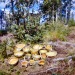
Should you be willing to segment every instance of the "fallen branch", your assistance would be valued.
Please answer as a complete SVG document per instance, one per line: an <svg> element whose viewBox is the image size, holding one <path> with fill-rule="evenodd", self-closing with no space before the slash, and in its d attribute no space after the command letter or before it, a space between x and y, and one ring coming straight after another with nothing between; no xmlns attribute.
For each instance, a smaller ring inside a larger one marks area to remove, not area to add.
<svg viewBox="0 0 75 75"><path fill-rule="evenodd" d="M51 68L51 67L47 69L39 72L31 73L27 75L42 75L52 71L52 70L57 69L59 68L57 67Z"/></svg>
<svg viewBox="0 0 75 75"><path fill-rule="evenodd" d="M58 67L48 67L48 68L42 71L33 73L27 74L30 75L44 75L42 74L46 75L49 71L50 74L52 71L52 70L56 70L60 68ZM73 58L75 58L75 54L74 56L70 56L63 58L59 58L53 59L53 62L56 62L60 61L69 60Z"/></svg>
<svg viewBox="0 0 75 75"><path fill-rule="evenodd" d="M63 58L58 58L52 60L55 62L67 60L71 60L69 59L75 58L75 55L71 56L70 56Z"/></svg>

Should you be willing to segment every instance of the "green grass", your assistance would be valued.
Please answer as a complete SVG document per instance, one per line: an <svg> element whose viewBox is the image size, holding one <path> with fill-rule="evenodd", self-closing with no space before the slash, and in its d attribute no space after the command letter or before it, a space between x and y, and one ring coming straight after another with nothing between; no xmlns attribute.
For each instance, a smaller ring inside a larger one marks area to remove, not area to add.
<svg viewBox="0 0 75 75"><path fill-rule="evenodd" d="M0 59L2 60L7 57L6 48L6 44L7 44L5 40L4 42L0 43Z"/></svg>
<svg viewBox="0 0 75 75"><path fill-rule="evenodd" d="M72 18L69 22L69 27L75 26L75 22Z"/></svg>
<svg viewBox="0 0 75 75"><path fill-rule="evenodd" d="M52 24L51 23L46 25L46 29L47 28L43 37L43 40L47 42L50 41L55 41L60 40L65 41L66 39L66 37L69 33L69 28L65 26L64 25L63 23L58 21L57 23L56 21L54 25Z"/></svg>
<svg viewBox="0 0 75 75"><path fill-rule="evenodd" d="M8 73L3 71L0 71L0 75L12 75Z"/></svg>

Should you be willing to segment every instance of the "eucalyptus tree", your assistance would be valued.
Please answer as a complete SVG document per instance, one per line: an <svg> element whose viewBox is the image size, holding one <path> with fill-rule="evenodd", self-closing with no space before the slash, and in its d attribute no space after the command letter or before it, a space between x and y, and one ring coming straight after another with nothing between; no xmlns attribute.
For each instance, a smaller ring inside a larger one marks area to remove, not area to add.
<svg viewBox="0 0 75 75"><path fill-rule="evenodd" d="M12 23L13 23L14 17L13 18L14 14L14 0L10 0L10 7L12 14L12 18L10 18Z"/></svg>
<svg viewBox="0 0 75 75"><path fill-rule="evenodd" d="M42 3L41 8L42 12L46 15L49 15L49 19L50 21L52 17L53 21L54 24L54 18L57 11L61 4L61 0L44 0L43 5Z"/></svg>
<svg viewBox="0 0 75 75"><path fill-rule="evenodd" d="M34 1L35 0L19 0L20 4L20 9L21 11L19 12L23 13L21 15L22 20L23 18L24 25L25 30L26 28L26 20L29 21L29 13L30 15L29 10L32 5Z"/></svg>
<svg viewBox="0 0 75 75"><path fill-rule="evenodd" d="M17 21L17 25L19 25L20 21L19 22L20 18L24 18L25 13L29 13L25 11L25 7L27 10L29 6L30 7L33 2L33 0L9 0L9 2L6 6L6 7L9 6L12 14L12 19L11 17L12 22L16 20Z"/></svg>
<svg viewBox="0 0 75 75"><path fill-rule="evenodd" d="M65 19L67 24L70 18L70 11L71 11L71 7L72 7L72 0L62 0L62 10L61 13L63 17L65 15ZM62 12L64 12L62 13ZM64 13L64 14L63 14Z"/></svg>

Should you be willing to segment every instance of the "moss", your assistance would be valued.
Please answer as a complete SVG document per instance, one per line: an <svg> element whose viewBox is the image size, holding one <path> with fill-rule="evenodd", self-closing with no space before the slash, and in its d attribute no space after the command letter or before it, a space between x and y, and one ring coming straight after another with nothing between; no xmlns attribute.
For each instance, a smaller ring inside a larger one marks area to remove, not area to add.
<svg viewBox="0 0 75 75"><path fill-rule="evenodd" d="M18 71L17 70L16 75L20 75L20 71Z"/></svg>
<svg viewBox="0 0 75 75"><path fill-rule="evenodd" d="M0 71L0 75L12 75L8 73L3 71Z"/></svg>

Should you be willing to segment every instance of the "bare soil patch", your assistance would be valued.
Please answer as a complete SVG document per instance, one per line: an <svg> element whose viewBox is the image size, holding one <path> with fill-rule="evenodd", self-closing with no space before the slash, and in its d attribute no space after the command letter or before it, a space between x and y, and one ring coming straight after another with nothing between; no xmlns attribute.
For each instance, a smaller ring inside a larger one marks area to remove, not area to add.
<svg viewBox="0 0 75 75"><path fill-rule="evenodd" d="M51 43L53 47L53 50L57 51L58 55L56 57L48 58L46 60L46 64L43 66L35 65L37 66L28 66L27 68L23 67L20 66L20 63L14 66L12 66L8 65L8 59L5 59L4 62L0 62L0 66L1 64L0 69L1 70L11 73L11 75L75 75L75 67L74 69L75 65L75 61L73 60L71 59L73 58L67 59L66 60L62 58L66 58L72 54L74 55L75 49L75 29L73 29L69 35L68 34L67 41L59 41L53 42ZM8 35L0 36L0 41L3 41L7 39L5 38L13 38L13 35L11 34L6 34ZM53 61L54 59L55 59L59 61ZM70 50L72 52L70 55ZM57 59L61 59L59 60Z"/></svg>

